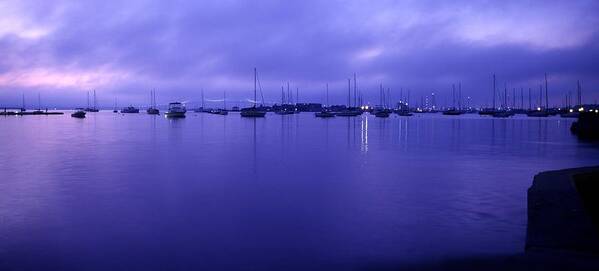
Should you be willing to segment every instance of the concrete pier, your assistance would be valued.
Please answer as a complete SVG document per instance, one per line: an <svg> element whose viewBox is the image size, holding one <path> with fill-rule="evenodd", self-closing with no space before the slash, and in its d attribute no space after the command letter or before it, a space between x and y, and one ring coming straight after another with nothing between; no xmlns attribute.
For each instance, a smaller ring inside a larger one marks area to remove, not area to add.
<svg viewBox="0 0 599 271"><path fill-rule="evenodd" d="M533 184L528 191L528 220L526 246L526 251L567 251L565 252L599 255L599 228L597 224L597 204L599 196L599 167L586 167L544 172L537 174L534 178Z"/></svg>

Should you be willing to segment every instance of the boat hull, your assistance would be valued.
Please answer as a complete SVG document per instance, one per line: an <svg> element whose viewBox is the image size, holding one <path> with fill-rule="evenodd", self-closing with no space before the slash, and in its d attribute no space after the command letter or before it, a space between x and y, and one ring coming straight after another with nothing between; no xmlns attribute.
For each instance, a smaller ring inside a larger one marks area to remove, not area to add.
<svg viewBox="0 0 599 271"><path fill-rule="evenodd" d="M387 112L377 112L376 114L375 112L375 117L383 118L387 118L391 115Z"/></svg>
<svg viewBox="0 0 599 271"><path fill-rule="evenodd" d="M71 117L76 118L84 118L86 117L86 113L82 111L78 111L78 112L73 113L72 112Z"/></svg>
<svg viewBox="0 0 599 271"><path fill-rule="evenodd" d="M184 118L186 117L185 112L169 112L165 113L165 115L167 118Z"/></svg>
<svg viewBox="0 0 599 271"><path fill-rule="evenodd" d="M546 112L542 111L533 111L535 112L531 112L527 113L527 116L530 117L547 117L550 115Z"/></svg>
<svg viewBox="0 0 599 271"><path fill-rule="evenodd" d="M361 115L361 113L356 111L341 111L343 112L339 112L335 113L336 116L349 117L353 117Z"/></svg>
<svg viewBox="0 0 599 271"><path fill-rule="evenodd" d="M334 114L330 112L316 112L315 115L315 117L322 118L328 118L335 117L335 114Z"/></svg>
<svg viewBox="0 0 599 271"><path fill-rule="evenodd" d="M260 117L265 117L266 112L258 111L241 111L240 116L241 114L241 117L253 118Z"/></svg>

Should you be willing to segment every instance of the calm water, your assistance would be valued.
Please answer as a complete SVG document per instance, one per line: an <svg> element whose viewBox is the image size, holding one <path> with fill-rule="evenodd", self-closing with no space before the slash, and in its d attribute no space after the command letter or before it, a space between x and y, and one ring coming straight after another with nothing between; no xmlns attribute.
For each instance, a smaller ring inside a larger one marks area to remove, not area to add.
<svg viewBox="0 0 599 271"><path fill-rule="evenodd" d="M419 115L409 118L394 116L386 120L366 115L356 118L315 119L312 114L285 116L270 114L264 119L243 119L236 113L225 116L189 113L187 119L173 120L141 114L125 115L102 112L81 120L65 116L0 117L0 269L125 270L153 270L168 269L203 270L325 269L362 267L384 263L397 264L427 262L452 258L519 253L523 251L526 222L526 192L535 173L546 170L599 164L599 148L578 141L568 130L572 120L556 118L538 119L529 118L495 119L470 115L463 116Z"/></svg>

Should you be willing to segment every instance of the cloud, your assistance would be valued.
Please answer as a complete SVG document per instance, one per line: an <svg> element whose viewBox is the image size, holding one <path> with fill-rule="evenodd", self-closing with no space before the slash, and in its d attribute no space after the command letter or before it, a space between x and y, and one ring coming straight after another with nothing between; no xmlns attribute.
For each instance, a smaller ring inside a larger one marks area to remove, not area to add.
<svg viewBox="0 0 599 271"><path fill-rule="evenodd" d="M537 84L544 72L549 72L556 95L574 86L576 79L581 79L590 93L598 86L598 34L595 26L599 23L598 3L591 1L330 1L171 1L52 1L8 1L0 4L0 86L0 99L15 96L14 90L34 92L53 89L53 95L62 95L66 104L75 100L85 91L95 87L102 95L123 97L133 102L145 102L147 89L156 88L164 99L198 99L201 89L216 98L226 89L231 99L242 100L251 96L253 67L258 67L267 100L278 101L279 87L288 81L300 89L302 97L320 100L325 83L330 83L332 99L342 103L347 78L357 72L360 87L368 97L376 101L376 87L381 82L396 92L399 88L410 89L415 97L432 92L448 93L452 83L461 82L465 92L479 102L488 99L489 79L493 72L510 86L525 87ZM597 92L586 96L597 97Z"/></svg>

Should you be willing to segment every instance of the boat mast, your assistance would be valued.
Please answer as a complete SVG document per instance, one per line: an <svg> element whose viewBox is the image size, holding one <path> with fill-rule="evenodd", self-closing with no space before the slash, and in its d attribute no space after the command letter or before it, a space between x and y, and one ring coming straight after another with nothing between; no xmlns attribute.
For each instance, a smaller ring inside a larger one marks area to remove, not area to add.
<svg viewBox="0 0 599 271"><path fill-rule="evenodd" d="M41 111L41 95L38 91L38 111Z"/></svg>
<svg viewBox="0 0 599 271"><path fill-rule="evenodd" d="M326 105L328 108L329 104L329 94L328 96L329 92L328 83L326 85Z"/></svg>
<svg viewBox="0 0 599 271"><path fill-rule="evenodd" d="M524 108L524 98L523 93L523 89L521 86L521 104L520 109L523 110Z"/></svg>
<svg viewBox="0 0 599 271"><path fill-rule="evenodd" d="M540 87L539 91L540 95L539 100L539 107L538 105L539 109L542 105L543 95L542 87L542 84L540 84L539 87Z"/></svg>
<svg viewBox="0 0 599 271"><path fill-rule="evenodd" d="M548 110L549 108L549 94L547 88L547 73L545 73L545 110Z"/></svg>
<svg viewBox="0 0 599 271"><path fill-rule="evenodd" d="M452 106L453 108L451 109L455 110L455 84L452 84Z"/></svg>
<svg viewBox="0 0 599 271"><path fill-rule="evenodd" d="M285 87L281 86L281 105L285 104L284 103L284 88Z"/></svg>
<svg viewBox="0 0 599 271"><path fill-rule="evenodd" d="M493 75L493 108L495 111L496 107L496 78L494 73Z"/></svg>
<svg viewBox="0 0 599 271"><path fill-rule="evenodd" d="M582 87L580 85L580 80L577 80L576 83L576 87L578 90L577 94L578 94L577 98L578 102L578 105L581 106L582 104Z"/></svg>
<svg viewBox="0 0 599 271"><path fill-rule="evenodd" d="M90 108L90 102L89 91L87 91L87 108Z"/></svg>
<svg viewBox="0 0 599 271"><path fill-rule="evenodd" d="M385 103L387 104L387 108L390 108L391 106L391 88L387 88L387 96L385 96L386 98Z"/></svg>
<svg viewBox="0 0 599 271"><path fill-rule="evenodd" d="M512 104L512 109L514 109L516 105L516 91L514 87L513 89Z"/></svg>
<svg viewBox="0 0 599 271"><path fill-rule="evenodd" d="M96 92L94 88L93 93L93 104L94 108L93 109L95 110L97 106L96 99Z"/></svg>
<svg viewBox="0 0 599 271"><path fill-rule="evenodd" d="M351 81L352 80L348 79L348 106L347 104L348 110L351 106Z"/></svg>
<svg viewBox="0 0 599 271"><path fill-rule="evenodd" d="M354 78L353 76L354 82L354 107L356 107L357 103L357 88L356 73L354 73Z"/></svg>
<svg viewBox="0 0 599 271"><path fill-rule="evenodd" d="M504 103L503 107L506 108L508 107L507 96L507 83L504 83Z"/></svg>
<svg viewBox="0 0 599 271"><path fill-rule="evenodd" d="M380 84L379 93L379 103L381 107L385 107L383 105L383 90L382 83Z"/></svg>
<svg viewBox="0 0 599 271"><path fill-rule="evenodd" d="M257 80L257 71L255 67L254 70L254 76L255 74L254 79L254 108L256 108L257 99L256 96Z"/></svg>
<svg viewBox="0 0 599 271"><path fill-rule="evenodd" d="M458 93L459 93L458 96L458 109L461 110L462 108L462 103L461 88L461 82L459 82Z"/></svg>
<svg viewBox="0 0 599 271"><path fill-rule="evenodd" d="M224 91L223 99L224 107L225 112L226 110L226 91Z"/></svg>
<svg viewBox="0 0 599 271"><path fill-rule="evenodd" d="M25 109L25 96L23 92L22 97L22 109Z"/></svg>

